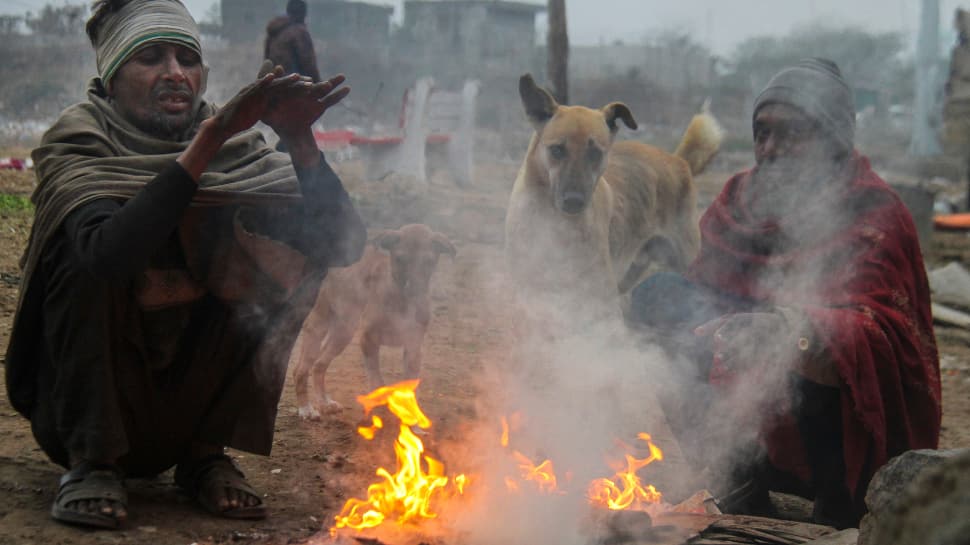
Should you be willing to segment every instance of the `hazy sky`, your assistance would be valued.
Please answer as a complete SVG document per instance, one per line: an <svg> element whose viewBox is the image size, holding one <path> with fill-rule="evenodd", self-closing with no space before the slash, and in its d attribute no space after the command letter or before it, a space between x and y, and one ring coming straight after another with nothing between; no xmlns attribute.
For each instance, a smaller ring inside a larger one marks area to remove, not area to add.
<svg viewBox="0 0 970 545"><path fill-rule="evenodd" d="M819 20L858 25L875 31L900 30L912 38L916 32L920 0L567 0L570 38L573 43L590 44L617 40L636 41L661 29L669 28L688 31L700 42L711 47L716 53L727 54L739 42L753 35L782 34L795 27ZM0 12L20 13L42 7L49 0L0 0ZM962 5L970 9L970 0L941 0L941 32L950 32L954 8ZM203 16L215 0L183 0L197 19ZM404 0L368 0L396 7L395 17L399 17ZM281 13L286 0L277 0ZM62 4L66 0L51 0L56 4Z"/></svg>

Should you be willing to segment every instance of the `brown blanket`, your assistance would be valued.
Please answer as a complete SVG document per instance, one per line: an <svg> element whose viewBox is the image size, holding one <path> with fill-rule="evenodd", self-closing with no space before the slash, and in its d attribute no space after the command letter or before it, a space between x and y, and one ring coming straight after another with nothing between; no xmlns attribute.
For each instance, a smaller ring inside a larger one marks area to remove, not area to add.
<svg viewBox="0 0 970 545"><path fill-rule="evenodd" d="M182 141L171 141L154 138L138 130L119 115L106 98L99 80L94 78L88 89L88 102L70 106L45 134L40 146L31 153L36 166L38 185L32 197L36 210L35 222L21 265L23 269L23 286L27 286L43 249L70 212L83 204L102 198L129 199L172 162L189 145L191 134ZM231 138L221 149L200 179L200 188L193 200L193 207L220 206L233 204L281 206L299 201L300 193L295 172L287 155L269 149L258 129L250 129ZM213 115L217 108L203 102L199 112L199 121ZM262 239L247 232L244 251L259 245ZM238 241L229 241L223 254L238 255ZM187 222L181 233L183 241L192 234L184 232L194 222ZM26 289L22 289L18 312ZM288 252L289 259L300 259ZM196 278L204 285L207 279Z"/></svg>

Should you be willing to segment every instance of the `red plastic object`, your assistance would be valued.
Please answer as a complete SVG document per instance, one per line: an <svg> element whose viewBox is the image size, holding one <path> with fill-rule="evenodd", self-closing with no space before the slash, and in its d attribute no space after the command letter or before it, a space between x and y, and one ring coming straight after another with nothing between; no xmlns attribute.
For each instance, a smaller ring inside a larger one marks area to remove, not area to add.
<svg viewBox="0 0 970 545"><path fill-rule="evenodd" d="M13 170L22 171L26 169L26 165L24 160L16 158L0 158L0 170Z"/></svg>

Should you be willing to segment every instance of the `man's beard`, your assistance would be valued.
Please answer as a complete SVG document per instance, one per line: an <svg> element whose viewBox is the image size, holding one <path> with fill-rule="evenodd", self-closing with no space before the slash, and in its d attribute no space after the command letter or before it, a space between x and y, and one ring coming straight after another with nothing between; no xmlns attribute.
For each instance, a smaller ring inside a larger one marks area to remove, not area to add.
<svg viewBox="0 0 970 545"><path fill-rule="evenodd" d="M793 210L804 206L838 179L844 163L827 158L810 157L780 157L763 161L753 169L748 198L755 216L765 218L776 218L784 216Z"/></svg>
<svg viewBox="0 0 970 545"><path fill-rule="evenodd" d="M196 118L201 102L201 97L192 93L189 87L183 84L179 85L161 84L151 91L151 102L153 106L157 105L164 94L173 94L185 99L191 100L192 106L187 110L181 113L173 114L168 113L161 109L152 108L146 116L138 117L131 122L141 130L151 135L164 139L177 141L186 139L190 130L194 127Z"/></svg>

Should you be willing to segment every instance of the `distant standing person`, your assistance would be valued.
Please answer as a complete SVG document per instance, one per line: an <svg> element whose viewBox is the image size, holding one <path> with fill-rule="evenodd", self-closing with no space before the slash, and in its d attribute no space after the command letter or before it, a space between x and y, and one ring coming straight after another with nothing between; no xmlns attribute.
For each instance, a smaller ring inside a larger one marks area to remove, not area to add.
<svg viewBox="0 0 970 545"><path fill-rule="evenodd" d="M314 51L312 39L305 24L307 5L304 0L289 0L286 7L286 14L273 18L268 24L264 52L264 58L272 61L274 65L279 65L283 67L286 74L295 73L310 77L315 83L320 81L320 76Z"/></svg>

